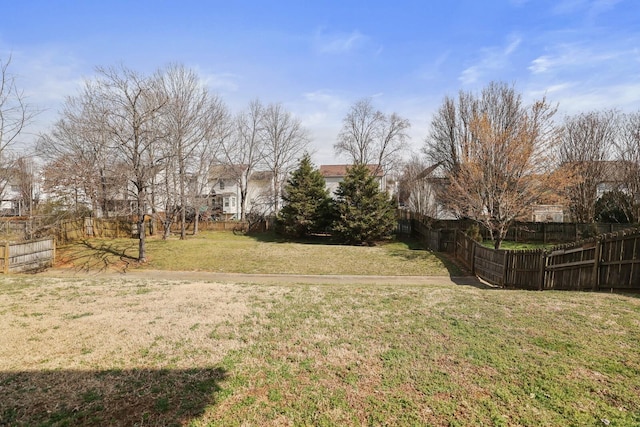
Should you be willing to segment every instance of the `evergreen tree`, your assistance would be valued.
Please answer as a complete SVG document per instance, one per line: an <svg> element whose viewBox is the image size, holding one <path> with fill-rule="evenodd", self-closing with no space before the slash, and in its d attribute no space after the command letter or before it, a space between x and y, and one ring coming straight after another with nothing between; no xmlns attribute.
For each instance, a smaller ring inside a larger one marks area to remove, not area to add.
<svg viewBox="0 0 640 427"><path fill-rule="evenodd" d="M329 213L331 200L325 187L325 180L319 171L313 167L309 154L305 154L299 163L298 167L292 174L286 185L283 197L284 205L279 214L278 220L284 234L295 237L304 237L314 232L322 231L330 217Z"/></svg>
<svg viewBox="0 0 640 427"><path fill-rule="evenodd" d="M632 196L620 190L612 190L604 193L595 203L595 218L596 222L611 223L634 223L634 218L633 213L634 209Z"/></svg>
<svg viewBox="0 0 640 427"><path fill-rule="evenodd" d="M336 213L337 217L333 228L335 235L350 244L372 244L377 241L390 238L396 226L396 219L394 206L388 195L379 189L379 184L366 165L358 164L350 167L344 180L340 183L337 192Z"/></svg>

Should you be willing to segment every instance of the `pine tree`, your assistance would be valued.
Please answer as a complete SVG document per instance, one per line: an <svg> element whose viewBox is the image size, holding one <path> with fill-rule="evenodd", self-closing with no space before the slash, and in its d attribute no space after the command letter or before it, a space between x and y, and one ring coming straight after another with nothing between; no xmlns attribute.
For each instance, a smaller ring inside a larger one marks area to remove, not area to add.
<svg viewBox="0 0 640 427"><path fill-rule="evenodd" d="M394 206L388 195L380 190L376 178L372 176L367 166L358 164L350 167L344 180L340 183L337 192L336 212L337 216L333 229L335 235L345 242L352 244L371 244L381 240L390 238L396 226L396 220Z"/></svg>
<svg viewBox="0 0 640 427"><path fill-rule="evenodd" d="M331 200L325 187L325 180L319 171L313 167L309 154L305 154L299 163L298 167L292 174L286 185L283 197L284 205L279 214L278 220L284 234L298 238L306 236L314 232L322 231L329 217L330 205Z"/></svg>

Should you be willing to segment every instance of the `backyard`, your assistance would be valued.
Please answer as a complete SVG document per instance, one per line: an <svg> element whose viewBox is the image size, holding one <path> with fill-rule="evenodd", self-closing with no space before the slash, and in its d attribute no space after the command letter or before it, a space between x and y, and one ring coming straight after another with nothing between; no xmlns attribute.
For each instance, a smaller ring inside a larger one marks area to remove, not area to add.
<svg viewBox="0 0 640 427"><path fill-rule="evenodd" d="M121 271L141 271L130 258L136 241L88 241L62 249L63 271L76 273L62 279L54 273L0 278L0 370L0 425L180 425L199 426L258 425L640 425L640 357L640 299L634 296L599 293L509 291L480 286L455 285L446 280L432 285L245 283L129 277ZM337 273L321 269L321 264L345 258L338 268L341 275L370 271L383 275L398 271L439 276L458 271L433 254L405 241L375 248L280 242L273 238L258 239L230 234L183 241L149 241L150 267L154 269L205 268L196 258L209 258L206 268L231 272L292 272ZM301 267L296 265L295 252L304 252L300 259L314 258ZM234 264L240 253L252 262ZM288 258L279 265L273 253ZM411 271L406 264L419 264Z"/></svg>

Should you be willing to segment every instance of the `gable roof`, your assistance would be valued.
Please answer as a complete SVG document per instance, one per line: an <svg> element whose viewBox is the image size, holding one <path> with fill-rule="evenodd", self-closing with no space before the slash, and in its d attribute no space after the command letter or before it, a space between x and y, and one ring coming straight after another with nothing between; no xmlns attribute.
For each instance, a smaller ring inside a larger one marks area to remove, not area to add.
<svg viewBox="0 0 640 427"><path fill-rule="evenodd" d="M339 164L341 165L322 165L318 168L323 177L328 178L340 178L346 176L348 169L354 165ZM379 177L383 176L381 169L378 165L369 164L367 167L372 175ZM376 174L376 170L378 171Z"/></svg>

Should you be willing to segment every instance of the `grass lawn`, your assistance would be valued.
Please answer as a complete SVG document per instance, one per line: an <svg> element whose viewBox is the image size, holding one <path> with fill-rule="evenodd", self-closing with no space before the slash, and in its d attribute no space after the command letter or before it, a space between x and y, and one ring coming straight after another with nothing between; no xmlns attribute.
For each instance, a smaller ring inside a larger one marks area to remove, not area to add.
<svg viewBox="0 0 640 427"><path fill-rule="evenodd" d="M155 237L147 240L148 262L142 268L150 269L192 271L198 270L231 273L300 274L399 275L460 275L459 270L441 255L423 249L414 241L397 241L374 247L333 245L321 240L301 242L290 242L279 239L276 235L268 233L254 236L235 235L230 232L204 232L181 241L174 237L165 241ZM138 241L134 239L119 239L113 240L92 239L59 248L57 259L63 263L81 269L127 268L138 268L135 258L138 254Z"/></svg>
<svg viewBox="0 0 640 427"><path fill-rule="evenodd" d="M500 249L511 250L526 250L545 249L550 248L556 245L555 243L531 242L522 242L506 241L502 241ZM481 245L494 249L494 242L490 240L484 240Z"/></svg>
<svg viewBox="0 0 640 427"><path fill-rule="evenodd" d="M212 426L315 425L476 425L623 426L640 425L640 298L631 296L596 293L510 291L462 286L362 286L225 284L124 279L60 279L31 276L0 277L0 425L47 426L90 425Z"/></svg>

